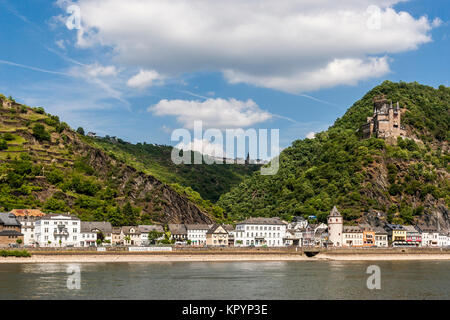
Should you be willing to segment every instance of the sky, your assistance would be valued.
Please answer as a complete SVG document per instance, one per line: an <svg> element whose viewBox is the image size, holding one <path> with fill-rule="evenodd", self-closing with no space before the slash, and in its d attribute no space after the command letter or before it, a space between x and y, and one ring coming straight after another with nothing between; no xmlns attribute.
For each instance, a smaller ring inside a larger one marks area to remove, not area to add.
<svg viewBox="0 0 450 320"><path fill-rule="evenodd" d="M449 8L448 0L418 1L384 0L286 0L282 2L270 0L127 0L52 0L0 0L0 92L30 106L41 106L74 128L81 127L102 136L116 136L133 143L141 142L176 145L181 141L171 141L173 130L183 128L193 133L194 121L202 121L203 129L231 130L240 129L279 129L279 147L274 153L288 146L296 139L312 138L316 132L324 131L356 101L372 88L385 80L417 82L435 87L448 84L450 67ZM203 151L221 149L220 145L204 140Z"/></svg>

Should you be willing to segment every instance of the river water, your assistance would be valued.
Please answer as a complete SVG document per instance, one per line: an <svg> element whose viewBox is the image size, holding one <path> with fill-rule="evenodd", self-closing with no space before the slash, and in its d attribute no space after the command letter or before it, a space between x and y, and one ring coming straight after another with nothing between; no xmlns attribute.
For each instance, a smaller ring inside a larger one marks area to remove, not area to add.
<svg viewBox="0 0 450 320"><path fill-rule="evenodd" d="M0 264L0 299L450 299L450 261L398 261L368 262L314 261L301 261L299 262L214 262L130 263L24 264ZM370 275L365 272L370 265L377 265L380 269L381 289L368 289L367 280Z"/></svg>

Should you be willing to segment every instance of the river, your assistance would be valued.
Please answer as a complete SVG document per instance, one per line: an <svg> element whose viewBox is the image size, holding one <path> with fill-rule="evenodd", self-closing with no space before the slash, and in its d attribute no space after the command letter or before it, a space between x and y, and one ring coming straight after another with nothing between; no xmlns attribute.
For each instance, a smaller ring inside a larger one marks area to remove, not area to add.
<svg viewBox="0 0 450 320"><path fill-rule="evenodd" d="M450 299L450 261L391 261L369 262L315 261L301 261L299 262L184 262L162 263L110 263L42 264L32 263L26 264L10 263L0 264L0 299ZM369 265L377 265L380 271L381 289L367 289L367 279L372 275L365 273Z"/></svg>

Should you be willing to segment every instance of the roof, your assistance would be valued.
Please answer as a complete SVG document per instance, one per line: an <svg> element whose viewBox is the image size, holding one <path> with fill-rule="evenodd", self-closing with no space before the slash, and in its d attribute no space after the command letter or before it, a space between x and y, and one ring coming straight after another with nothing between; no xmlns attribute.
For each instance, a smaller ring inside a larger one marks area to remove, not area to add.
<svg viewBox="0 0 450 320"><path fill-rule="evenodd" d="M408 232L412 232L416 233L418 232L414 226L409 225L407 226L403 226L404 229Z"/></svg>
<svg viewBox="0 0 450 320"><path fill-rule="evenodd" d="M112 233L115 234L120 234L122 229L120 228L122 227L112 227Z"/></svg>
<svg viewBox="0 0 450 320"><path fill-rule="evenodd" d="M371 225L367 223L362 223L364 224L359 224L359 227L364 231L374 231L374 229Z"/></svg>
<svg viewBox="0 0 450 320"><path fill-rule="evenodd" d="M73 215L67 214L53 213L49 213L51 214L47 214L44 216L39 217L36 221L41 220L51 220L52 218L61 216L65 218L65 220L80 220L79 218Z"/></svg>
<svg viewBox="0 0 450 320"><path fill-rule="evenodd" d="M219 233L224 234L228 234L228 232L223 225L216 224L212 226L207 232L207 234ZM226 232L216 232L219 227L223 227L221 228Z"/></svg>
<svg viewBox="0 0 450 320"><path fill-rule="evenodd" d="M172 234L187 234L187 232L186 228L184 224L168 224L169 230L171 233Z"/></svg>
<svg viewBox="0 0 450 320"><path fill-rule="evenodd" d="M18 217L29 216L38 217L45 216L45 213L44 213L38 209L14 209L10 211L16 216Z"/></svg>
<svg viewBox="0 0 450 320"><path fill-rule="evenodd" d="M101 231L104 233L111 233L112 231L112 226L110 222L95 222L81 221L81 228L80 228L82 233L91 232L96 229Z"/></svg>
<svg viewBox="0 0 450 320"><path fill-rule="evenodd" d="M2 230L4 231L0 231L0 236L23 236L23 234L18 231L14 230Z"/></svg>
<svg viewBox="0 0 450 320"><path fill-rule="evenodd" d="M213 225L201 224L186 224L185 226L186 230L209 230L212 226Z"/></svg>
<svg viewBox="0 0 450 320"><path fill-rule="evenodd" d="M300 216L295 216L292 218L292 222L302 222L307 221L304 217Z"/></svg>
<svg viewBox="0 0 450 320"><path fill-rule="evenodd" d="M405 230L404 226L396 224L386 224L386 228L393 230L404 231L405 231Z"/></svg>
<svg viewBox="0 0 450 320"><path fill-rule="evenodd" d="M143 233L148 233L152 231L163 232L164 232L163 226L159 225L139 225L138 227L140 232Z"/></svg>
<svg viewBox="0 0 450 320"><path fill-rule="evenodd" d="M373 231L375 231L375 234L383 234L387 235L387 232L381 227L375 227L374 226Z"/></svg>
<svg viewBox="0 0 450 320"><path fill-rule="evenodd" d="M7 226L15 226L20 227L21 225L21 224L18 220L14 214L10 213L0 213L0 224Z"/></svg>
<svg viewBox="0 0 450 320"><path fill-rule="evenodd" d="M279 218L278 217L270 218L257 217L255 218L250 218L241 222L238 223L239 225L244 224L249 224L268 225L285 225L285 223Z"/></svg>
<svg viewBox="0 0 450 320"><path fill-rule="evenodd" d="M232 225L225 224L223 225L222 225L227 232L231 232L235 230L234 226Z"/></svg>
<svg viewBox="0 0 450 320"><path fill-rule="evenodd" d="M342 216L338 210L336 206L334 206L331 211L329 216L334 217L342 217Z"/></svg>
<svg viewBox="0 0 450 320"><path fill-rule="evenodd" d="M362 233L363 231L363 229L358 226L343 226L343 233Z"/></svg>
<svg viewBox="0 0 450 320"><path fill-rule="evenodd" d="M415 227L421 232L430 233L436 233L438 232L437 228L436 228L432 226L431 227L424 225L419 225Z"/></svg>
<svg viewBox="0 0 450 320"><path fill-rule="evenodd" d="M122 232L125 234L140 234L141 232L139 230L138 226L123 226L122 228ZM133 228L135 229L135 232L131 232L132 227Z"/></svg>

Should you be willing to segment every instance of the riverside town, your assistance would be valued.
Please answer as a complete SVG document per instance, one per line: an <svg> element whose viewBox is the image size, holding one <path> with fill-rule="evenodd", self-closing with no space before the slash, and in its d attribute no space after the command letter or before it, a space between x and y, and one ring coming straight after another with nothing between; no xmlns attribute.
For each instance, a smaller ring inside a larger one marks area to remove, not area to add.
<svg viewBox="0 0 450 320"><path fill-rule="evenodd" d="M112 247L121 246L135 248L161 244L179 246L206 247L352 247L359 248L391 247L435 247L446 248L450 246L450 235L442 230L419 225L403 225L386 223L384 226L372 227L368 224L344 225L342 216L335 206L328 215L328 224L312 222L302 217L294 217L290 223L279 218L250 218L232 225L222 224L190 224L144 225L113 227L110 222L82 221L74 215L66 214L44 213L36 209L15 209L7 213L0 213L0 245L4 247L46 248L63 247Z"/></svg>

